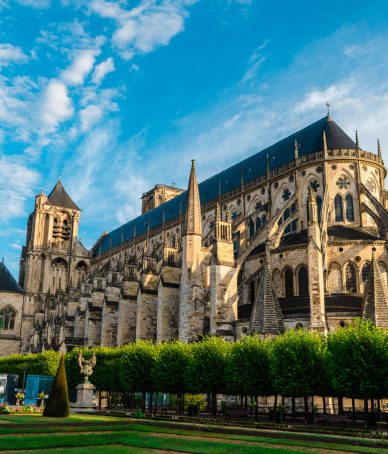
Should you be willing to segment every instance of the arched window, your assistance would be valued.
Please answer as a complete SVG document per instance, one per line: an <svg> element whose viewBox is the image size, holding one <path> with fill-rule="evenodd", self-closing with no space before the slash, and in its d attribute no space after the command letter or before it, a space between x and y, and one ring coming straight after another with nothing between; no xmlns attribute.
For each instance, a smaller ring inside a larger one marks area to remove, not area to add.
<svg viewBox="0 0 388 454"><path fill-rule="evenodd" d="M250 283L250 292L249 299L252 304L254 303L255 299L255 283L253 279Z"/></svg>
<svg viewBox="0 0 388 454"><path fill-rule="evenodd" d="M255 231L255 225L252 219L249 222L249 236L252 237L254 235Z"/></svg>
<svg viewBox="0 0 388 454"><path fill-rule="evenodd" d="M351 293L357 293L357 292L356 269L354 265L350 263L346 265L345 274L346 292Z"/></svg>
<svg viewBox="0 0 388 454"><path fill-rule="evenodd" d="M308 274L307 269L304 265L299 269L298 274L298 275L299 296L308 296Z"/></svg>
<svg viewBox="0 0 388 454"><path fill-rule="evenodd" d="M261 219L258 217L256 220L256 231L260 230L261 226Z"/></svg>
<svg viewBox="0 0 388 454"><path fill-rule="evenodd" d="M329 287L330 293L334 294L341 293L343 292L341 268L338 264L334 263L331 267L329 273Z"/></svg>
<svg viewBox="0 0 388 454"><path fill-rule="evenodd" d="M322 198L319 196L317 196L316 199L317 206L318 218L318 223L322 222L321 221L322 204Z"/></svg>
<svg viewBox="0 0 388 454"><path fill-rule="evenodd" d="M284 275L285 283L285 295L286 297L290 297L294 296L294 292L293 275L293 271L289 268L287 268Z"/></svg>
<svg viewBox="0 0 388 454"><path fill-rule="evenodd" d="M363 265L361 274L362 278L362 282L365 286L368 279L370 270L370 262L369 264L368 262Z"/></svg>
<svg viewBox="0 0 388 454"><path fill-rule="evenodd" d="M347 221L354 222L354 212L353 197L349 194L347 194L345 198L346 212L346 217Z"/></svg>
<svg viewBox="0 0 388 454"><path fill-rule="evenodd" d="M335 221L338 222L343 221L343 203L342 198L341 196L337 194L334 199L335 213Z"/></svg>
<svg viewBox="0 0 388 454"><path fill-rule="evenodd" d="M3 331L13 330L15 326L16 311L12 308L8 306L0 310L0 332Z"/></svg>

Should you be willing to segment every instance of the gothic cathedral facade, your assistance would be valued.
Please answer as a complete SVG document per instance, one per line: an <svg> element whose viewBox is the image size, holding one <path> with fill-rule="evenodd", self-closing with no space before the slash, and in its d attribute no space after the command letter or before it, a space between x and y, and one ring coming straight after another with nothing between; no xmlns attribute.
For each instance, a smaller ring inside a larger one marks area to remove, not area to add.
<svg viewBox="0 0 388 454"><path fill-rule="evenodd" d="M383 185L386 174L379 143L375 153L361 149L357 137L354 141L328 116L199 184L193 160L187 191L159 184L142 196L142 215L109 233L104 233L90 250L86 249L77 237L81 211L66 192L59 179L50 195L39 194L35 199L35 208L28 220L26 242L20 261L19 284L11 281L4 264L0 268L0 345L7 345L2 354L37 352L52 348L64 352L77 346L117 346L140 339L196 341L207 335L220 335L231 342L253 332L263 336L275 336L289 328L303 328L327 332L350 323L357 317L371 320L376 326L388 329L387 247L388 233L388 193Z"/></svg>

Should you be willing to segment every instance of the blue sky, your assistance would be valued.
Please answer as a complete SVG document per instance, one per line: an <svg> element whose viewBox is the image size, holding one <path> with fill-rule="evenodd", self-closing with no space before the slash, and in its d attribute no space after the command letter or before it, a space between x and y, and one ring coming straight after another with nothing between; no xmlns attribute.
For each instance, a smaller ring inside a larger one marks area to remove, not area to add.
<svg viewBox="0 0 388 454"><path fill-rule="evenodd" d="M0 254L16 276L21 246L24 242L27 217L33 208L34 196L41 190L47 193L52 189L60 172L65 189L82 209L80 237L89 248L103 230L111 230L140 213L140 195L158 182L186 188L191 157L196 159L199 179L203 179L271 144L286 135L324 116L329 100L334 119L352 136L358 128L361 147L376 151L376 138L380 138L386 160L388 147L388 3L384 1L337 0L333 1L186 0L0 0L0 207Z"/></svg>

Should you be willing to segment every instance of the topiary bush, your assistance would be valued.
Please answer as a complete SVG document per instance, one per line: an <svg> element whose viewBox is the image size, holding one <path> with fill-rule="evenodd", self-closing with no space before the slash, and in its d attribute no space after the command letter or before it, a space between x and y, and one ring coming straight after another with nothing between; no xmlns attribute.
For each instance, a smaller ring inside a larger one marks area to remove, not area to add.
<svg viewBox="0 0 388 454"><path fill-rule="evenodd" d="M70 413L70 408L68 395L67 378L66 380L65 360L64 355L62 354L51 392L50 392L48 400L43 412L43 416L56 417L68 417Z"/></svg>

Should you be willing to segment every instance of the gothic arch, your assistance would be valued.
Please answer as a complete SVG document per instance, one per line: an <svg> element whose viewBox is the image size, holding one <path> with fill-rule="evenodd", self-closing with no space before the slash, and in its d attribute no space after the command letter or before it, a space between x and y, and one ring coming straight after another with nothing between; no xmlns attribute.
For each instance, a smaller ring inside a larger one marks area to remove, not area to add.
<svg viewBox="0 0 388 454"><path fill-rule="evenodd" d="M0 309L0 332L3 331L10 331L14 330L17 312L11 305L7 305Z"/></svg>
<svg viewBox="0 0 388 454"><path fill-rule="evenodd" d="M345 292L348 293L358 293L358 278L357 276L358 274L356 266L351 262L347 262L344 267L344 272Z"/></svg>
<svg viewBox="0 0 388 454"><path fill-rule="evenodd" d="M288 266L283 269L284 294L286 298L295 296L294 281L294 273L292 268Z"/></svg>
<svg viewBox="0 0 388 454"><path fill-rule="evenodd" d="M336 262L335 262L331 264L329 271L329 278L328 276L329 284L329 292L332 294L343 293L342 272L340 264Z"/></svg>
<svg viewBox="0 0 388 454"><path fill-rule="evenodd" d="M301 296L308 296L309 294L308 281L308 268L306 265L302 264L300 265L299 265L296 271L297 281L298 291L298 295Z"/></svg>
<svg viewBox="0 0 388 454"><path fill-rule="evenodd" d="M263 205L266 203L262 200L262 199L257 193L252 199L247 210L246 215L250 215L254 213L256 210L256 205L260 203Z"/></svg>

